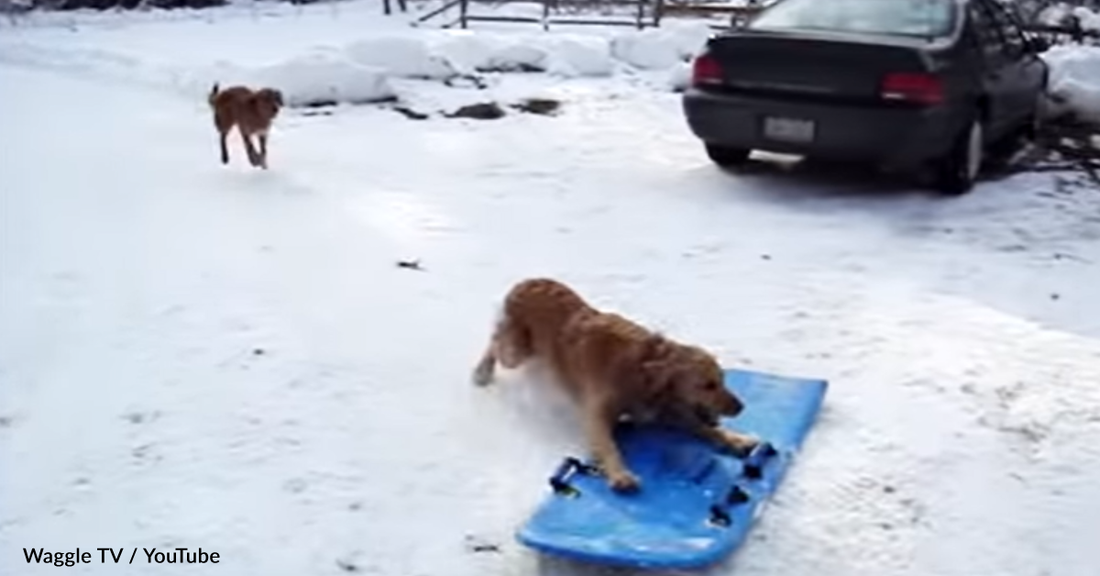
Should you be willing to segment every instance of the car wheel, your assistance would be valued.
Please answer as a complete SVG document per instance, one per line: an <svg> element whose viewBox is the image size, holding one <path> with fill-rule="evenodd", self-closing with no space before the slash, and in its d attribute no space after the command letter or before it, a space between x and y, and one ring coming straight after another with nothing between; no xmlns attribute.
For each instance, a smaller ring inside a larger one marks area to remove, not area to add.
<svg viewBox="0 0 1100 576"><path fill-rule="evenodd" d="M705 146L708 157L716 164L723 167L732 167L744 164L748 159L751 153L751 149L733 147L707 143L706 142Z"/></svg>
<svg viewBox="0 0 1100 576"><path fill-rule="evenodd" d="M981 169L984 153L984 138L983 123L979 115L975 114L956 138L951 150L946 157L942 159L938 168L936 187L943 193L953 195L959 195L970 191Z"/></svg>

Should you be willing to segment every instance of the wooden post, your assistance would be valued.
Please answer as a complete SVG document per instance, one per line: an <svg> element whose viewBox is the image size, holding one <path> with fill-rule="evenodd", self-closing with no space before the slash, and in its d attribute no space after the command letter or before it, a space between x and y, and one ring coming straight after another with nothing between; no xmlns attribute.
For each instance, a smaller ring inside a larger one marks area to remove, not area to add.
<svg viewBox="0 0 1100 576"><path fill-rule="evenodd" d="M468 0L461 0L460 5L460 26L463 30L467 28L467 22Z"/></svg>
<svg viewBox="0 0 1100 576"><path fill-rule="evenodd" d="M407 4L406 0L398 0L398 5L400 9L403 13L407 12Z"/></svg>
<svg viewBox="0 0 1100 576"><path fill-rule="evenodd" d="M550 6L551 0L543 0L543 8L542 23L544 31L548 31L549 27L549 18Z"/></svg>
<svg viewBox="0 0 1100 576"><path fill-rule="evenodd" d="M383 1L384 11L384 15L391 15L392 10L391 9L391 4L390 0L385 0Z"/></svg>
<svg viewBox="0 0 1100 576"><path fill-rule="evenodd" d="M644 27L643 21L644 17L644 11L646 0L635 0L638 2L637 19L636 25L637 29L642 30Z"/></svg>

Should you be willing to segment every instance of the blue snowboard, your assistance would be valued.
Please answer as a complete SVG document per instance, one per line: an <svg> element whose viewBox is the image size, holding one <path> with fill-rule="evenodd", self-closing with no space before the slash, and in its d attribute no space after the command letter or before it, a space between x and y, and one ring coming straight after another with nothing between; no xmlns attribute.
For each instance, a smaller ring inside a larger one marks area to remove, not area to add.
<svg viewBox="0 0 1100 576"><path fill-rule="evenodd" d="M576 458L566 458L550 480L553 493L517 533L518 541L541 552L571 559L621 567L663 569L695 569L715 564L735 551L744 540L764 501L776 490L793 458L811 429L822 404L827 387L825 380L798 379L741 370L726 370L724 383L744 401L745 407L740 416L722 421L723 426L759 437L763 442L744 459L720 451L709 443L669 429L623 425L616 433L627 465L641 481L640 491L630 494L613 493L595 468Z"/></svg>

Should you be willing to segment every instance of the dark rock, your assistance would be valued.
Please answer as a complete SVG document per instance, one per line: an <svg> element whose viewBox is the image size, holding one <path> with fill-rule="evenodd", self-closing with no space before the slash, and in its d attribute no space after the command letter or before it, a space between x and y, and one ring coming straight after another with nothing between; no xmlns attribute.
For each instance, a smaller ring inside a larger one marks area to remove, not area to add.
<svg viewBox="0 0 1100 576"><path fill-rule="evenodd" d="M460 107L454 113L445 113L444 115L449 118L468 118L484 120L498 119L504 117L505 113L501 106L495 102L487 102L468 105Z"/></svg>
<svg viewBox="0 0 1100 576"><path fill-rule="evenodd" d="M314 108L331 107L335 106L339 103L334 100L322 99L324 100L318 100L301 103L298 107L309 108Z"/></svg>
<svg viewBox="0 0 1100 576"><path fill-rule="evenodd" d="M561 107L561 102L553 99L539 98L529 98L511 106L512 108L529 113L544 115L555 115Z"/></svg>
<svg viewBox="0 0 1100 576"><path fill-rule="evenodd" d="M465 542L467 550L473 553L501 553L501 546L480 537L472 535L467 535L465 538Z"/></svg>
<svg viewBox="0 0 1100 576"><path fill-rule="evenodd" d="M429 118L429 114L418 112L409 108L401 106L394 106L393 110L403 115L407 118L414 120L424 120Z"/></svg>
<svg viewBox="0 0 1100 576"><path fill-rule="evenodd" d="M508 63L497 66L490 66L475 68L479 72L512 72L535 73L546 72L546 67L538 66L520 62L522 63Z"/></svg>

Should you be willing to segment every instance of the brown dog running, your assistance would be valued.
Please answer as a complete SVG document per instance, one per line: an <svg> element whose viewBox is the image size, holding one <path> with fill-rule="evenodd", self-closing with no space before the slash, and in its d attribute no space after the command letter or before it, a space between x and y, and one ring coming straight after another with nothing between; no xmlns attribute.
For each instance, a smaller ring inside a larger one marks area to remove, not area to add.
<svg viewBox="0 0 1100 576"><path fill-rule="evenodd" d="M483 386L492 381L496 363L514 369L533 357L545 361L580 409L588 443L611 488L624 492L639 488L639 479L626 467L613 435L614 428L622 416L641 422L658 422L686 430L741 455L755 447L757 439L719 427L720 417L740 414L743 403L724 386L722 369L713 355L701 348L676 342L614 313L600 311L587 304L573 289L553 279L533 278L518 282L505 297L502 311L486 351L473 372L474 383Z"/></svg>
<svg viewBox="0 0 1100 576"><path fill-rule="evenodd" d="M251 165L267 169L267 142L271 124L284 104L283 95L278 89L264 88L255 91L243 86L233 86L221 91L215 83L208 97L208 101L213 111L215 126L219 134L220 142L221 162L226 165L229 161L227 142L228 134L236 125L240 134ZM252 136L257 136L259 143L259 152L253 145Z"/></svg>

